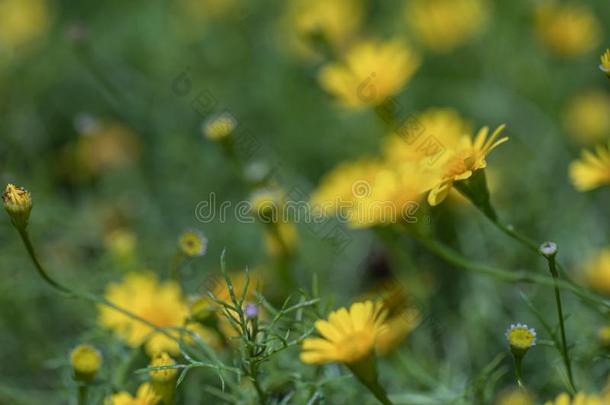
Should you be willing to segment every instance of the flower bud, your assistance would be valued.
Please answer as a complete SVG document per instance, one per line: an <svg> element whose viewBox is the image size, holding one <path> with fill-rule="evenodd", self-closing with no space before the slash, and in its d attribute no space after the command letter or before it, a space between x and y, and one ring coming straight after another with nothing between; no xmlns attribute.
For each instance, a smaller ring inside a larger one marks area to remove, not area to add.
<svg viewBox="0 0 610 405"><path fill-rule="evenodd" d="M32 201L30 193L24 189L16 186L12 184L8 184L3 192L2 196L4 207L11 219L14 226L19 229L25 229L29 218L32 207Z"/></svg>
<svg viewBox="0 0 610 405"><path fill-rule="evenodd" d="M176 377L177 373L177 369L173 368L154 370L150 371L150 375L153 381L158 382L168 382L172 380ZM154 367L173 366L177 364L165 351L160 353L156 354L149 365L150 367Z"/></svg>
<svg viewBox="0 0 610 405"><path fill-rule="evenodd" d="M219 141L231 136L237 126L237 121L233 115L227 112L213 116L205 122L202 129L205 136L209 139L215 141Z"/></svg>
<svg viewBox="0 0 610 405"><path fill-rule="evenodd" d="M70 355L70 361L74 374L75 380L83 382L89 382L93 381L102 364L102 357L99 351L93 346L85 344L82 344L73 349Z"/></svg>
<svg viewBox="0 0 610 405"><path fill-rule="evenodd" d="M512 354L517 358L522 358L531 347L535 346L536 342L536 332L534 328L530 328L524 324L519 323L515 324L511 324L505 335L510 346Z"/></svg>

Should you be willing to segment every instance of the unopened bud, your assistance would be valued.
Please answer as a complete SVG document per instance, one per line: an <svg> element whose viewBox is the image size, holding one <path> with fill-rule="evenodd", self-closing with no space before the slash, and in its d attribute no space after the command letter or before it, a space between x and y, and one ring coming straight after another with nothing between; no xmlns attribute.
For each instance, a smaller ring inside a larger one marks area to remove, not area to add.
<svg viewBox="0 0 610 405"><path fill-rule="evenodd" d="M18 187L12 184L8 184L3 192L2 196L4 207L11 219L14 226L19 229L25 229L27 225L32 207L32 201L30 193L26 190L24 188Z"/></svg>
<svg viewBox="0 0 610 405"><path fill-rule="evenodd" d="M81 344L74 349L70 354L70 362L74 373L74 377L77 381L88 382L93 381L102 364L102 357L99 351L91 345Z"/></svg>

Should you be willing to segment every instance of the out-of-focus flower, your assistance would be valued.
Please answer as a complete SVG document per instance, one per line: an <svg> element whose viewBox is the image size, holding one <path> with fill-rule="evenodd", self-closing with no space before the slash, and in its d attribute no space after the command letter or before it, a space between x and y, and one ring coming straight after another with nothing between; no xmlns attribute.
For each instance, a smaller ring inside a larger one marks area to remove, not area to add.
<svg viewBox="0 0 610 405"><path fill-rule="evenodd" d="M554 54L561 57L573 57L592 50L598 45L600 33L600 25L590 8L583 4L558 4L552 1L537 7L535 14L535 26L538 37L543 44Z"/></svg>
<svg viewBox="0 0 610 405"><path fill-rule="evenodd" d="M27 45L43 36L48 29L51 21L48 6L46 0L4 0L0 2L0 53L2 48L15 49Z"/></svg>
<svg viewBox="0 0 610 405"><path fill-rule="evenodd" d="M610 296L610 247L599 250L596 252L585 262L584 269L584 274L588 285L596 291Z"/></svg>
<svg viewBox="0 0 610 405"><path fill-rule="evenodd" d="M105 297L111 302L135 314L160 328L180 328L189 312L178 284L172 281L161 282L151 273L128 273L121 282L109 284L106 288ZM179 353L178 344L172 338L156 331L151 327L143 323L106 306L99 305L99 321L100 325L113 331L131 347L137 347L144 344L147 354L152 355L164 351L175 355ZM171 335L179 336L176 331L166 331Z"/></svg>
<svg viewBox="0 0 610 405"><path fill-rule="evenodd" d="M71 351L70 356L70 361L74 374L75 379L80 381L89 382L94 379L102 364L102 357L100 352L93 346L85 344L81 344Z"/></svg>
<svg viewBox="0 0 610 405"><path fill-rule="evenodd" d="M3 205L11 220L15 227L19 229L24 229L26 228L33 205L31 195L28 191L21 187L18 187L12 184L8 184L2 194Z"/></svg>
<svg viewBox="0 0 610 405"><path fill-rule="evenodd" d="M121 260L129 260L133 258L137 242L136 237L130 230L123 228L118 228L109 232L104 239L104 245L111 255Z"/></svg>
<svg viewBox="0 0 610 405"><path fill-rule="evenodd" d="M598 90L590 90L577 95L571 99L566 109L564 122L567 129L573 137L583 143L589 144L601 141L610 135L610 96L605 92Z"/></svg>
<svg viewBox="0 0 610 405"><path fill-rule="evenodd" d="M350 226L357 228L400 222L413 215L424 192L434 186L435 178L415 162L406 162L390 165L380 161L370 160L362 160L341 165L327 175L311 198L312 211L317 215L337 215L347 220Z"/></svg>
<svg viewBox="0 0 610 405"><path fill-rule="evenodd" d="M342 308L329 314L328 320L319 320L315 322L315 326L322 338L306 338L303 343L303 350L300 357L304 363L313 364L320 364L334 362L349 364L357 363L373 354L379 336L384 326L386 314L382 304L368 301L353 304L349 310Z"/></svg>
<svg viewBox="0 0 610 405"><path fill-rule="evenodd" d="M237 119L231 114L227 112L221 114L212 116L204 122L202 129L204 135L210 140L219 141L230 136L233 133L237 126Z"/></svg>
<svg viewBox="0 0 610 405"><path fill-rule="evenodd" d="M295 251L299 241L299 238L296 226L292 223L288 222L278 222L275 226L275 230L266 229L264 235L265 248L271 256L277 256L286 253L292 253Z"/></svg>
<svg viewBox="0 0 610 405"><path fill-rule="evenodd" d="M204 255L207 249L208 242L204 235L200 232L195 230L187 230L180 235L179 242L179 246L181 251L186 255L192 257L196 257Z"/></svg>
<svg viewBox="0 0 610 405"><path fill-rule="evenodd" d="M514 389L508 390L501 393L496 400L495 405L534 405L534 398L529 392L522 388L516 388Z"/></svg>
<svg viewBox="0 0 610 405"><path fill-rule="evenodd" d="M282 35L282 40L292 46L296 52L304 57L312 57L317 55L317 46L330 46L332 52L339 54L357 34L361 25L363 17L363 9L361 0L297 0L290 2L285 16L282 20L282 31L287 32L287 37Z"/></svg>
<svg viewBox="0 0 610 405"><path fill-rule="evenodd" d="M609 78L610 76L610 49L607 49L604 54L601 55L600 60L600 68Z"/></svg>
<svg viewBox="0 0 610 405"><path fill-rule="evenodd" d="M433 187L428 195L428 203L433 206L440 204L445 199L455 182L469 179L476 171L485 169L487 165L486 158L489 153L498 146L508 141L508 137L499 137L505 126L501 124L488 138L489 130L486 126L480 130L474 139L466 135L461 138L459 146L445 154L438 166L440 177L440 181Z"/></svg>
<svg viewBox="0 0 610 405"><path fill-rule="evenodd" d="M471 124L456 111L450 108L430 108L406 120L400 128L391 135L387 137L383 145L384 157L389 164L400 164L406 161L416 161L427 159L429 164L434 164L433 160L441 157L445 150L455 148L463 136L472 132Z"/></svg>
<svg viewBox="0 0 610 405"><path fill-rule="evenodd" d="M161 368L163 369L152 370L149 372L152 382L152 386L155 394L159 396L164 404L172 404L175 390L175 381L179 370L175 368ZM165 352L162 352L155 355L149 364L149 367L154 368L175 366L176 362Z"/></svg>
<svg viewBox="0 0 610 405"><path fill-rule="evenodd" d="M536 339L537 335L535 330L524 324L519 323L515 324L511 324L505 334L511 350L516 357L522 357L532 347L536 345Z"/></svg>
<svg viewBox="0 0 610 405"><path fill-rule="evenodd" d="M595 153L588 150L582 150L580 159L572 162L569 167L569 173L572 183L579 192L589 191L604 185L610 184L610 145L606 146L598 145L595 149Z"/></svg>
<svg viewBox="0 0 610 405"><path fill-rule="evenodd" d="M64 168L68 175L76 176L78 180L87 179L109 171L125 168L134 163L139 156L140 144L138 137L131 129L118 122L99 122L93 118L87 118L87 124L81 122L77 124L80 135L75 144L67 147L62 158L63 165L67 163L72 165ZM86 120L82 117L81 121Z"/></svg>
<svg viewBox="0 0 610 405"><path fill-rule="evenodd" d="M282 212L284 194L281 190L273 188L262 188L255 191L250 198L252 215L259 219L264 223L276 223L284 220L285 213Z"/></svg>
<svg viewBox="0 0 610 405"><path fill-rule="evenodd" d="M176 377L177 373L177 368L167 368L165 369L151 370L149 374L154 381L163 382L167 382L172 380ZM161 352L156 354L150 362L149 367L156 367L175 366L176 362L170 357L168 353L164 352Z"/></svg>
<svg viewBox="0 0 610 405"><path fill-rule="evenodd" d="M605 326L601 328L600 328L598 332L598 338L600 343L603 347L610 348L610 326Z"/></svg>
<svg viewBox="0 0 610 405"><path fill-rule="evenodd" d="M419 311L411 305L407 293L397 280L385 283L378 289L372 293L380 299L384 309L388 312L384 323L385 327L380 331L376 341L376 352L380 355L386 355L399 346L407 337L419 324L421 319Z"/></svg>
<svg viewBox="0 0 610 405"><path fill-rule="evenodd" d="M120 392L107 397L104 403L106 405L156 405L162 400L155 392L151 384L149 383L144 383L139 386L135 397L125 391Z"/></svg>
<svg viewBox="0 0 610 405"><path fill-rule="evenodd" d="M320 84L325 90L333 95L345 106L355 108L367 106L376 106L382 103L389 97L399 92L408 82L420 65L420 59L413 49L400 40L380 41L369 40L358 43L348 50L343 61L328 64L321 69L319 76Z"/></svg>
<svg viewBox="0 0 610 405"><path fill-rule="evenodd" d="M569 394L565 393L558 395L554 401L549 401L545 402L545 405L605 405L610 403L610 390L600 395L587 394L582 392L577 393L573 398Z"/></svg>
<svg viewBox="0 0 610 405"><path fill-rule="evenodd" d="M406 10L407 21L423 44L434 52L448 52L460 46L469 41L482 31L489 17L489 3L485 0L412 0L407 3Z"/></svg>

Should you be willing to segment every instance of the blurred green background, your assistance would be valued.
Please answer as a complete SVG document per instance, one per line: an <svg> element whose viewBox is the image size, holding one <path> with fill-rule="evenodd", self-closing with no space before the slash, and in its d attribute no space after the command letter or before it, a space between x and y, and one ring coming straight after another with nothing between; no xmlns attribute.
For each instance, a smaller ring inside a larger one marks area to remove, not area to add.
<svg viewBox="0 0 610 405"><path fill-rule="evenodd" d="M211 114L229 111L254 138L259 147L251 160L277 169L280 186L309 193L325 173L342 161L378 153L385 130L373 111L347 111L338 107L316 82L321 59L303 58L290 49L282 20L291 1L234 2L229 11L222 11L222 2L201 1L201 14L194 13L183 1L85 2L28 0L26 7L44 7L43 13L23 17L35 32L19 43L0 42L0 179L27 187L35 201L29 228L41 256L54 276L67 284L101 292L107 282L130 270L149 269L166 277L180 232L187 228L201 229L210 240L207 255L189 262L185 271L187 293L198 293L206 273L217 271L220 253L225 248L230 268L255 267L266 260L260 223L242 224L233 217L204 224L196 219L196 206L214 191L218 201L240 202L250 196L217 145L201 136L201 123ZM575 95L592 88L609 93L610 84L597 68L602 47L610 45L610 5L606 0L584 1L602 21L599 46L577 58L561 59L550 54L534 36L532 1L489 2L490 19L479 37L448 53L436 54L422 49L423 65L397 98L405 115L435 107L453 107L478 126L506 123L511 141L489 159L498 180L492 197L501 217L537 240L554 239L573 277L580 280L579 267L589 252L608 244L610 195L606 188L586 195L576 192L567 177L567 164L578 156L582 144L569 135L564 123L566 105ZM411 267L389 254L371 230L346 230L350 243L339 253L306 224L299 224L300 245L294 272L306 289L314 272L320 277L323 296L333 296L335 304L350 302L364 290L375 267L369 255L381 251L390 268L420 299L425 320L406 345L403 352L381 367L394 367L388 382L390 392L446 390L458 394L495 355L505 350L504 331L511 322L522 321L537 327L537 320L518 293L523 289L543 313L555 315L550 289L529 285L515 286L453 268L412 243L404 243ZM0 403L65 404L68 391L67 352L86 337L102 342L105 335L96 330L96 308L59 296L39 280L7 217L0 224ZM445 239L473 259L507 268L546 272L543 262L489 225L482 216L467 206L433 209L431 219ZM608 358L597 351L596 333L609 319L565 293L569 336L573 343L577 378L583 388L598 392L609 370ZM543 347L527 357L526 380L547 400L563 389L557 370L562 363L553 348ZM362 30L372 36L411 35L401 11L407 1L368 2ZM121 262L112 251L112 231L127 229L135 236L135 257ZM408 361L414 361L438 382L432 388L412 376ZM497 390L512 384L511 363L507 356ZM116 134L99 143L89 142L86 133L105 130ZM347 390L344 395L345 404L359 394Z"/></svg>

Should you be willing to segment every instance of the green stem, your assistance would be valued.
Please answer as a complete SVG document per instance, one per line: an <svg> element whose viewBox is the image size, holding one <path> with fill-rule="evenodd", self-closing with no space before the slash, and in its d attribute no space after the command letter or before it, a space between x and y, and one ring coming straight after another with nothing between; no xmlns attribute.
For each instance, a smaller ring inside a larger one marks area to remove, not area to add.
<svg viewBox="0 0 610 405"><path fill-rule="evenodd" d="M86 405L88 402L87 397L88 399L88 385L86 384L80 384L78 388L78 405Z"/></svg>
<svg viewBox="0 0 610 405"><path fill-rule="evenodd" d="M52 279L44 269L41 264L38 260L36 255L28 233L25 228L17 228L17 229L22 240L30 257L34 264L37 271L42 278L51 286L63 294L72 294L71 290Z"/></svg>
<svg viewBox="0 0 610 405"><path fill-rule="evenodd" d="M571 391L574 393L577 391L575 386L572 372L571 361L569 355L566 335L561 297L559 288L556 283L559 279L559 275L556 267L555 254L546 256L550 271L555 282L554 290L555 294L555 298L562 342L562 355L567 373Z"/></svg>
<svg viewBox="0 0 610 405"><path fill-rule="evenodd" d="M567 290L584 299L606 308L610 308L610 301L604 299L571 282L559 279L559 281L550 277L523 271L514 271L506 270L472 261L464 257L456 251L445 245L430 238L423 238L421 237L416 239L430 251L448 262L453 264L460 268L491 276L506 282L516 283L520 282L527 283L532 283L550 286L557 286L562 289Z"/></svg>
<svg viewBox="0 0 610 405"><path fill-rule="evenodd" d="M513 355L514 362L515 376L517 383L520 388L525 389L525 387L523 383L522 374L522 357L515 356Z"/></svg>

